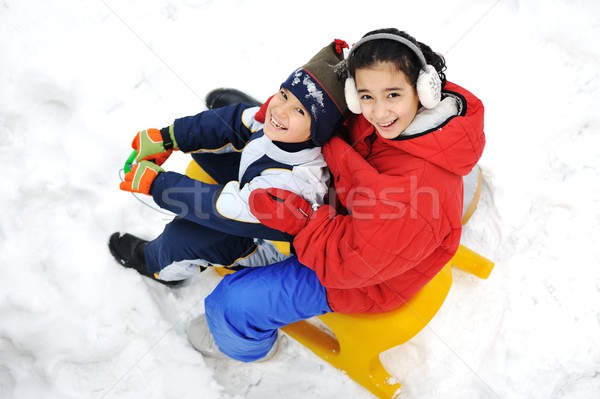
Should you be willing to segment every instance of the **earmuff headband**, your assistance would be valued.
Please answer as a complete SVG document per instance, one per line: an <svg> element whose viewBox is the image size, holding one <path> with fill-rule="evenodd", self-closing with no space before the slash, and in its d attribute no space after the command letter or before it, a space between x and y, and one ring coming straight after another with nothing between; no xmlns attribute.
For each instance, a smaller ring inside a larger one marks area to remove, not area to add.
<svg viewBox="0 0 600 399"><path fill-rule="evenodd" d="M351 48L348 53L347 60L349 60L356 49L361 45L367 42L374 40L386 39L395 41L400 43L408 47L416 54L419 59L421 63L421 67L425 67L427 63L425 58L419 47L409 40L401 36L393 34L387 33L378 33L364 37L354 44Z"/></svg>

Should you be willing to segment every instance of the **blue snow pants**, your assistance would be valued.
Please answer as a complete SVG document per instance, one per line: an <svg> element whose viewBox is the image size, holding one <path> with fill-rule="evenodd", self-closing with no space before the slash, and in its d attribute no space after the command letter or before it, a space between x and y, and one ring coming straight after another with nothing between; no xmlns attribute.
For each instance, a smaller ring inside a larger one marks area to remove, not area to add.
<svg viewBox="0 0 600 399"><path fill-rule="evenodd" d="M208 324L217 345L222 352L239 361L249 362L261 359L267 354L276 341L278 329L291 323L327 313L332 311L327 301L326 292L313 270L301 264L295 256L278 263L263 267L243 269L225 277L205 300L205 307Z"/></svg>

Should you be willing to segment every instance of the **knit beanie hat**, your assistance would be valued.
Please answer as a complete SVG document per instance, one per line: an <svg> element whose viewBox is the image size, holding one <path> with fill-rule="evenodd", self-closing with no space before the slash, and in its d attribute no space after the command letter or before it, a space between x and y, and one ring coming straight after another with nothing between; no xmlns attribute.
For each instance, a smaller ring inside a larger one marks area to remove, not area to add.
<svg viewBox="0 0 600 399"><path fill-rule="evenodd" d="M293 93L309 112L311 119L311 137L314 144L321 147L333 134L337 126L349 114L345 99L343 83L335 70L336 65L343 60L343 48L349 48L343 40L336 39L322 49L303 66L294 71L281 86Z"/></svg>

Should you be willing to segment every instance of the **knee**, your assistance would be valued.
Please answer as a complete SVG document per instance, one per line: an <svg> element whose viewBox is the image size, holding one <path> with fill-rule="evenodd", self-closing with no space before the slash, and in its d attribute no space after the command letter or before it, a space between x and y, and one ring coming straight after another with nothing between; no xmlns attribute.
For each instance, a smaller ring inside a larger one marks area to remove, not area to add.
<svg viewBox="0 0 600 399"><path fill-rule="evenodd" d="M229 314L234 314L245 313L250 306L250 303L254 303L256 300L249 291L247 286L244 282L237 279L229 283L225 277L217 286L210 295L207 296L205 300L205 313L214 315L219 314L224 315L226 311Z"/></svg>

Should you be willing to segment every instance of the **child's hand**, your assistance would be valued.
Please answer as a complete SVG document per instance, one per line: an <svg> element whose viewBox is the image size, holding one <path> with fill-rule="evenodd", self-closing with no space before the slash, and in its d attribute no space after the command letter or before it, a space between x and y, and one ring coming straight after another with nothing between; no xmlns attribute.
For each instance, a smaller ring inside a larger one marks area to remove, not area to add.
<svg viewBox="0 0 600 399"><path fill-rule="evenodd" d="M151 129L143 130L137 133L132 142L132 146L138 153L136 158L136 162L147 161L152 161L161 166L168 158L171 154L173 150L178 150L172 129L166 128L160 130L152 128Z"/></svg>
<svg viewBox="0 0 600 399"><path fill-rule="evenodd" d="M160 173L164 172L164 169L154 163L146 161L141 161L140 163L136 164L132 167L131 171L126 174L123 182L120 183L120 189L124 191L136 192L149 195L154 180L158 175Z"/></svg>
<svg viewBox="0 0 600 399"><path fill-rule="evenodd" d="M300 196L290 191L276 188L269 188L267 189L256 189L251 192L249 199L250 210L255 217L263 224L267 226L287 233L295 236L308 222L311 219L314 212L310 203Z"/></svg>

